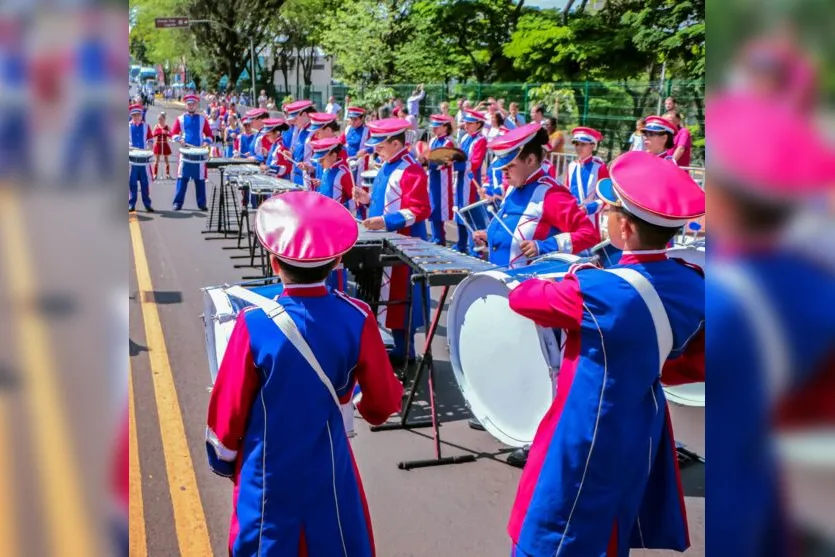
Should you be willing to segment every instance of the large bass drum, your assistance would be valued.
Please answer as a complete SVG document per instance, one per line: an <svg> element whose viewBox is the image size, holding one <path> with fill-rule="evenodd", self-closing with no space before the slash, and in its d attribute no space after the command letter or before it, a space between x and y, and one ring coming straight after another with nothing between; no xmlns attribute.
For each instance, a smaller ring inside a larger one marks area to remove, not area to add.
<svg viewBox="0 0 835 557"><path fill-rule="evenodd" d="M202 288L204 311L202 316L204 324L206 347L212 384L215 382L219 367L228 345L238 314L251 304L228 294L229 285ZM263 280L239 283L239 285L267 298L274 298L283 292L283 284L279 283L263 285ZM354 405L352 401L342 406L342 415L348 437L354 436L353 415ZM388 348L393 347L393 338L384 336L384 342Z"/></svg>
<svg viewBox="0 0 835 557"><path fill-rule="evenodd" d="M664 387L665 393L669 402L684 406L704 408L705 404L705 383L692 383L683 385ZM667 250L668 257L680 259L698 267L704 271L706 267L706 245L704 240L688 239L686 244L679 244Z"/></svg>
<svg viewBox="0 0 835 557"><path fill-rule="evenodd" d="M561 360L561 334L555 330L538 326L532 321L513 312L509 307L508 294L519 283L530 278L554 278L565 274L571 265L584 259L574 255L554 254L549 259L516 269L503 268L473 274L460 283L454 293L448 313L448 333L450 345L450 360L458 385L471 412L496 439L509 446L519 447L532 443L537 428L553 399L556 374Z"/></svg>

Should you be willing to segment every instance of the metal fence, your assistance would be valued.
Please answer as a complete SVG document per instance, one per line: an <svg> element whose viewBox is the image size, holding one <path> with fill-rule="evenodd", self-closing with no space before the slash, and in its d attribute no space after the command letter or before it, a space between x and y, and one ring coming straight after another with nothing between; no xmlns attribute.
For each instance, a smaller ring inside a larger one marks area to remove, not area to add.
<svg viewBox="0 0 835 557"><path fill-rule="evenodd" d="M664 112L663 100L670 95L675 99L693 138L692 164L699 165L704 161L704 82L669 79L663 82L634 81L630 80L545 83L490 83L424 84L425 98L421 101L419 118L424 122L431 113L439 112L441 103L448 101L452 115L457 112L457 99L467 99L474 105L489 98L502 99L506 109L514 102L519 104L519 111L528 119L532 106L558 92L562 100L558 115L549 101L544 107L546 116L557 116L559 129L565 131L579 125L594 127L605 135L597 154L608 160L627 149L638 118ZM387 92L405 101L416 89L416 84L382 84L372 87L354 89L335 84L325 87L296 87L294 91L278 93L275 98L277 105L288 94L294 98L309 98L322 108L331 95L344 106L345 97L350 94L352 101L376 99L369 108L379 108Z"/></svg>

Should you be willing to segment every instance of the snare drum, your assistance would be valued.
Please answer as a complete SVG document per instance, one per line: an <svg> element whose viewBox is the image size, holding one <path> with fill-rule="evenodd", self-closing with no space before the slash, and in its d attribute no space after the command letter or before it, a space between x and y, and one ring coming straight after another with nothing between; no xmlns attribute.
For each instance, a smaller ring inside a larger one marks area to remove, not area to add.
<svg viewBox="0 0 835 557"><path fill-rule="evenodd" d="M154 155L152 150L131 149L129 152L129 164L136 166L148 166L150 165Z"/></svg>
<svg viewBox="0 0 835 557"><path fill-rule="evenodd" d="M509 446L518 447L531 444L539 424L552 402L556 383L556 375L561 359L560 341L555 330L538 326L532 321L512 311L509 306L508 293L519 283L530 278L553 278L565 274L573 263L588 260L574 255L552 254L553 259L514 269L503 268L472 274L460 283L454 293L448 313L450 360L458 385L471 412L496 439Z"/></svg>
<svg viewBox="0 0 835 557"><path fill-rule="evenodd" d="M209 159L210 148L190 148L184 147L179 149L181 158L184 162L195 163L205 162Z"/></svg>
<svg viewBox="0 0 835 557"><path fill-rule="evenodd" d="M204 309L203 318L207 354L212 385L215 382L220 364L229 342L238 314L245 308L251 306L246 302L227 293L228 285L202 288ZM268 298L274 298L283 292L283 283L263 285L263 281L255 281L260 285L248 289L255 293ZM353 421L354 402L350 402L342 405L342 416L346 431L349 437L355 436ZM393 347L393 337L384 338L387 349ZM248 283L239 284L246 288Z"/></svg>
<svg viewBox="0 0 835 557"><path fill-rule="evenodd" d="M379 172L377 169L373 169L371 170L367 170L362 172L360 176L362 181L362 187L369 192Z"/></svg>

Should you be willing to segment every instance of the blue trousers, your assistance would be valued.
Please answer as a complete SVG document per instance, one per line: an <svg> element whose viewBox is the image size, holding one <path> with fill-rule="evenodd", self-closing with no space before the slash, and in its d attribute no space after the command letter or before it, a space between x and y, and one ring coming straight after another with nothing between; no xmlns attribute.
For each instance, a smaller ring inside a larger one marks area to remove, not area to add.
<svg viewBox="0 0 835 557"><path fill-rule="evenodd" d="M144 205L147 209L152 205L149 193L150 175L150 166L130 165L129 186L129 207L135 207L137 200L137 185L140 185L142 200Z"/></svg>
<svg viewBox="0 0 835 557"><path fill-rule="evenodd" d="M406 329L393 329L391 332L394 342L394 348L391 353L394 356L401 358L405 357L406 343ZM409 346L409 358L415 358L416 353L414 344L414 329L410 331Z"/></svg>
<svg viewBox="0 0 835 557"><path fill-rule="evenodd" d="M183 162L181 165L181 171L176 184L176 191L173 203L175 207L181 208L184 203L189 180L193 179L195 183L195 188L196 200L198 207L206 207L206 190L205 186L206 182L202 175L200 163L193 163Z"/></svg>
<svg viewBox="0 0 835 557"><path fill-rule="evenodd" d="M446 241L445 229L443 220L431 220L431 226L432 234L431 241L436 244L441 245L445 245Z"/></svg>

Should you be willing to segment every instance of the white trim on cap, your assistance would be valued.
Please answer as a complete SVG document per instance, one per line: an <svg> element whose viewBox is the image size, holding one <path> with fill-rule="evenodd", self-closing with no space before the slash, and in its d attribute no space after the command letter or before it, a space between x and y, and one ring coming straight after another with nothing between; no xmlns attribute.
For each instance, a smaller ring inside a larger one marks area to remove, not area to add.
<svg viewBox="0 0 835 557"><path fill-rule="evenodd" d="M572 141L578 141L587 143L591 143L596 145L599 142L592 135L584 133L578 133L573 135Z"/></svg>
<svg viewBox="0 0 835 557"><path fill-rule="evenodd" d="M689 217L677 219L670 219L650 212L630 203L614 188L615 193L624 209L636 217L649 223L659 226L670 228L676 228L684 225L695 217Z"/></svg>
<svg viewBox="0 0 835 557"><path fill-rule="evenodd" d="M273 254L280 262L284 262L293 266L303 268L309 268L322 267L329 264L334 263L339 257L335 257L330 259L317 261L303 261L295 260L287 258Z"/></svg>
<svg viewBox="0 0 835 557"><path fill-rule="evenodd" d="M502 156L508 154L512 151L516 149L520 149L536 137L538 130L534 130L534 132L522 141L516 143L509 147L491 148L490 149L494 154L498 156Z"/></svg>

